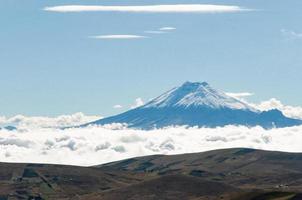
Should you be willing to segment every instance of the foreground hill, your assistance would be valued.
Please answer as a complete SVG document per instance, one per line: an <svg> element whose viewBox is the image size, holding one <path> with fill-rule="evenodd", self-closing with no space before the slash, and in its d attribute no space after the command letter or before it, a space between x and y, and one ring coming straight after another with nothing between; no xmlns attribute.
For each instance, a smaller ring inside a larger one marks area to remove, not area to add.
<svg viewBox="0 0 302 200"><path fill-rule="evenodd" d="M79 199L83 200L114 199L119 200L130 199L134 200L149 199L220 199L271 200L302 199L302 154L275 152L264 151L249 149L226 149L200 153L167 156L161 155L134 158L98 166L90 167L83 167L39 164L22 164L4 163L0 164L0 200L15 199Z"/></svg>
<svg viewBox="0 0 302 200"><path fill-rule="evenodd" d="M102 125L116 123L126 123L129 127L141 129L147 129L160 128L168 126L179 125L214 127L229 125L261 126L265 128L294 126L302 124L302 121L285 117L279 110L274 110L262 112L241 101L213 88L207 82L197 83L187 82L180 86L175 88L174 88L154 99L142 106L118 115L106 118L84 125Z"/></svg>

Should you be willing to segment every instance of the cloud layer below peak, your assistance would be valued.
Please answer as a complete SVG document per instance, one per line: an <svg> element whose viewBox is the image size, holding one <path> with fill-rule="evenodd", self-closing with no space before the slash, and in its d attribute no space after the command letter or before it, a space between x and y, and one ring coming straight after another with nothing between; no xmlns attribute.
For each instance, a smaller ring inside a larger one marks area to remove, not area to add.
<svg viewBox="0 0 302 200"><path fill-rule="evenodd" d="M171 127L147 131L128 129L123 124L111 124L103 126L91 126L83 128L60 129L59 127L77 125L96 120L100 118L99 116L87 116L81 113L77 113L72 115L65 115L52 118L48 117L27 117L19 115L11 118L0 117L0 124L5 124L9 123L16 124L18 129L11 131L4 129L0 130L0 162L9 162L46 163L79 165L84 166L94 165L133 157L157 154L177 154L199 152L224 148L242 147L269 150L273 150L295 152L302 152L301 139L302 126L266 130L260 127L230 126L213 128L181 127ZM302 107L287 106L275 99L271 100L252 105L260 110L266 110L277 108L281 110L285 115L298 118L302 118ZM142 105L143 103L142 98L137 98L134 107ZM244 93L239 93L239 97L248 95Z"/></svg>
<svg viewBox="0 0 302 200"><path fill-rule="evenodd" d="M228 5L220 5L198 4L173 4L171 5L153 5L131 6L115 6L93 5L66 5L49 7L45 7L44 10L46 11L66 13L67 12L125 12L148 13L228 13L233 12L250 11L250 9L243 8L238 6Z"/></svg>
<svg viewBox="0 0 302 200"><path fill-rule="evenodd" d="M248 127L227 126L222 128L197 128L175 127L147 131L126 129L113 124L105 127L92 127L68 129L63 130L59 129L34 129L26 131L17 130L13 131L0 130L0 162L7 162L44 163L69 164L86 166L99 164L133 157L160 154L176 154L200 152L217 149L239 147L295 152L302 152L301 139L302 126L280 129L265 130L259 127L248 128Z"/></svg>
<svg viewBox="0 0 302 200"><path fill-rule="evenodd" d="M102 118L101 116L93 115L89 116L79 112L80 113L76 113L69 115L61 115L56 117L36 116L30 116L18 115L11 117L0 116L0 127L11 125L21 129L52 128L58 128L75 126L87 123Z"/></svg>

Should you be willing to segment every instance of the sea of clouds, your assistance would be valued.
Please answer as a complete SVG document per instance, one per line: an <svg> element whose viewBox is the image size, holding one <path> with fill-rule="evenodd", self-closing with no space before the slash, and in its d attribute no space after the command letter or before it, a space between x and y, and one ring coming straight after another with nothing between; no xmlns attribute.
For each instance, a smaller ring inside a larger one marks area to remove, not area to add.
<svg viewBox="0 0 302 200"><path fill-rule="evenodd" d="M40 128L58 128L76 126L80 125L97 120L103 118L99 116L90 115L86 115L80 112L69 115L61 115L56 117L34 116L30 116L18 115L11 117L0 116L0 127L9 126L13 126L19 128L17 129Z"/></svg>
<svg viewBox="0 0 302 200"><path fill-rule="evenodd" d="M217 149L237 147L244 147L268 150L274 150L292 152L302 152L302 126L288 128L265 130L260 127L251 128L240 126L230 126L218 128L201 128L173 127L162 129L146 131L128 129L116 124L103 127L92 126L84 128L64 129L66 130L51 128L19 129L14 131L0 130L0 162L50 163L87 166L100 164L132 157L142 156L156 154L177 154L199 152Z"/></svg>
<svg viewBox="0 0 302 200"><path fill-rule="evenodd" d="M173 127L148 131L127 129L124 125L119 124L115 124L103 126L93 126L81 128L60 129L63 127L70 127L75 126L100 119L100 116L88 116L81 113L77 113L70 115L64 115L56 117L29 117L21 115L9 118L5 117L0 117L0 128L10 124L18 128L12 131L4 129L0 129L0 162L48 163L87 166L105 163L133 157L158 154L177 154L199 152L217 149L239 147L243 147L267 150L272 150L292 152L302 152L302 126L266 130L260 127L229 126L216 128L178 127ZM249 104L260 110L280 109L287 116L302 119L302 108L284 105L276 99L272 99L258 104Z"/></svg>

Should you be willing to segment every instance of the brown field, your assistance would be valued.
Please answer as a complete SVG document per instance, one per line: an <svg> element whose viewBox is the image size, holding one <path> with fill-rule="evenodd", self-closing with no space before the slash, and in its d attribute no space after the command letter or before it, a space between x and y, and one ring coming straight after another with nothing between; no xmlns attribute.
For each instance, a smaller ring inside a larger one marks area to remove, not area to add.
<svg viewBox="0 0 302 200"><path fill-rule="evenodd" d="M232 200L295 200L302 199L302 154L275 152L236 148L212 151L203 153L187 154L169 156L159 155L135 158L93 167L84 167L38 164L0 163L0 200L26 199L47 200L61 200L65 199L76 200L122 200L126 199L137 200L156 200L160 199L171 200L177 199L208 200L217 199Z"/></svg>

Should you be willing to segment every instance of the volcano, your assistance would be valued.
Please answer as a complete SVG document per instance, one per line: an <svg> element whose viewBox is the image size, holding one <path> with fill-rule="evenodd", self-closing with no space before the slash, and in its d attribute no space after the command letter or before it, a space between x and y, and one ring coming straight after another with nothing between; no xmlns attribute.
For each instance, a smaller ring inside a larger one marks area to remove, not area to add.
<svg viewBox="0 0 302 200"><path fill-rule="evenodd" d="M283 115L282 112L276 109L262 112L244 102L232 97L221 91L215 89L205 82L185 82L185 83L166 92L142 106L135 108L123 113L111 117L105 118L84 125L82 126L93 125L102 125L116 123L120 123L127 124L128 128L145 129L150 129L161 128L171 126L183 126L214 127L219 127L229 125L260 126L267 129L276 127L276 128L293 126L302 124L301 120L289 118Z"/></svg>

